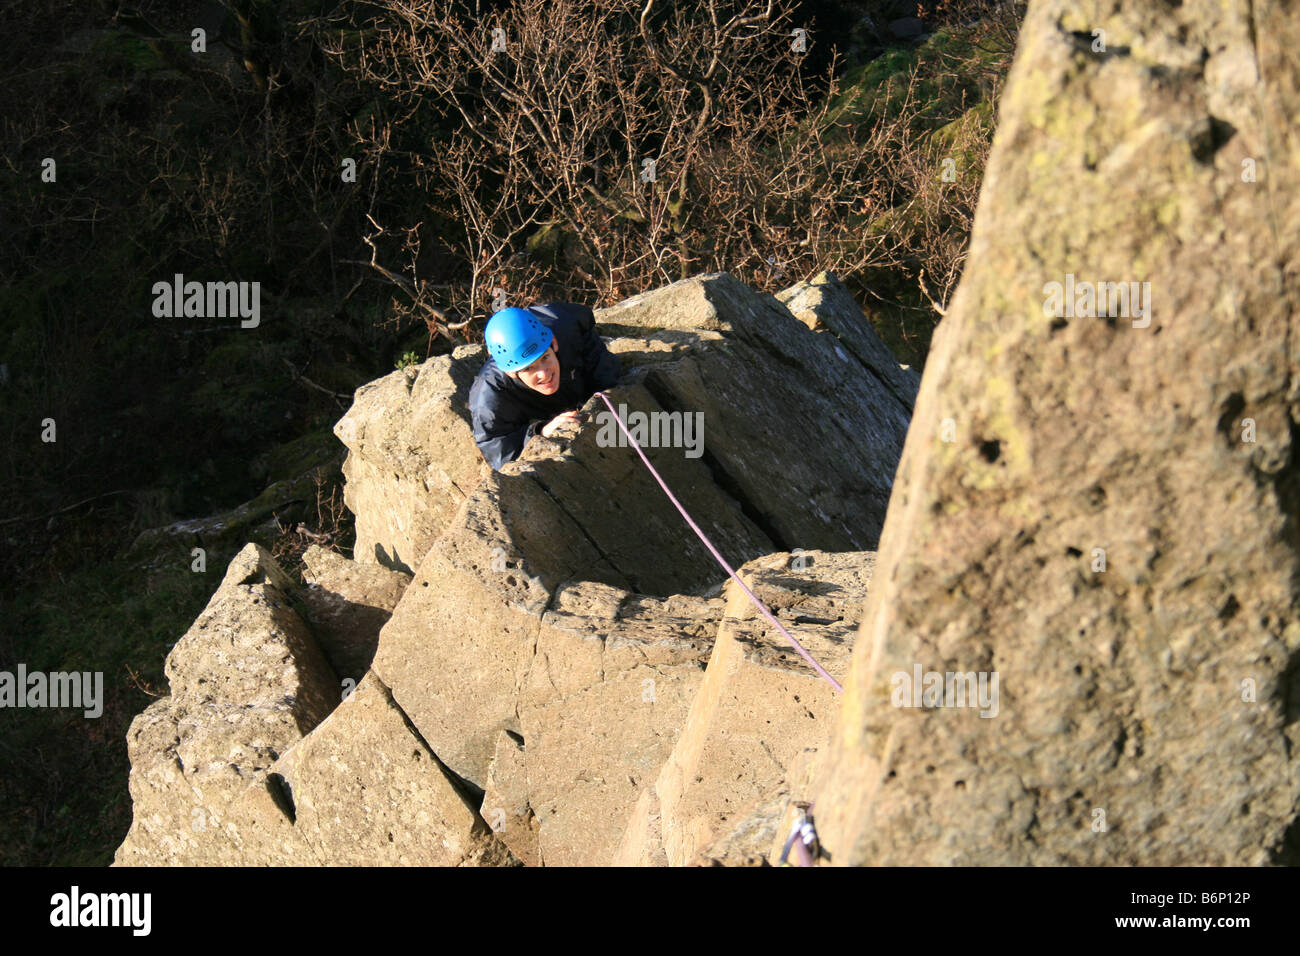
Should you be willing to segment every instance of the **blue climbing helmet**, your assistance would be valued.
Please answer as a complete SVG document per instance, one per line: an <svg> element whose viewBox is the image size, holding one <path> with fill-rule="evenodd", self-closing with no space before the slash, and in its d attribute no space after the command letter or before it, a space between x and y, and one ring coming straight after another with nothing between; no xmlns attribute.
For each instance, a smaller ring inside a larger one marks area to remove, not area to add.
<svg viewBox="0 0 1300 956"><path fill-rule="evenodd" d="M514 371L530 365L548 349L553 339L553 333L531 313L522 308L509 307L496 312L490 319L485 330L485 342L492 358L503 371Z"/></svg>

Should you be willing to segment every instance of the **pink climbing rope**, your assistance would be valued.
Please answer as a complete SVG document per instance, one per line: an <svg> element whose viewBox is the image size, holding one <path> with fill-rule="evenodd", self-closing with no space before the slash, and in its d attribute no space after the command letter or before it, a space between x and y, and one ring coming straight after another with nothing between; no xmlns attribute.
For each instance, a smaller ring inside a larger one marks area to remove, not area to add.
<svg viewBox="0 0 1300 956"><path fill-rule="evenodd" d="M822 678L826 680L836 691L842 693L842 687L806 650L773 615L727 563L712 543L684 508L648 460L637 441L633 438L608 397L602 390L595 393L600 396L610 410L632 447L665 493L692 529L713 555L714 559L719 563L769 621Z"/></svg>

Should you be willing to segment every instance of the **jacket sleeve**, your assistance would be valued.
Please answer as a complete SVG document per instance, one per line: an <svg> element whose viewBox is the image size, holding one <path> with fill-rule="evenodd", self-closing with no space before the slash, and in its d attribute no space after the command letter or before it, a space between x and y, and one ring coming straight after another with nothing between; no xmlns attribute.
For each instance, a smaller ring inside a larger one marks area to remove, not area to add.
<svg viewBox="0 0 1300 956"><path fill-rule="evenodd" d="M481 438L476 434L475 441L484 457L492 468L499 471L505 464L518 458L529 440L533 438L543 423L535 421L522 428L498 436Z"/></svg>
<svg viewBox="0 0 1300 956"><path fill-rule="evenodd" d="M473 436L476 444L491 467L497 471L505 464L518 458L527 442L534 436L543 423L539 421L521 422L501 415L498 407L499 399L485 383L476 380L469 398Z"/></svg>
<svg viewBox="0 0 1300 956"><path fill-rule="evenodd" d="M581 331L581 350L588 379L596 390L607 389L617 384L622 375L622 366L618 357L609 352L596 330L594 315L589 307L580 305L571 305L579 316L579 327Z"/></svg>

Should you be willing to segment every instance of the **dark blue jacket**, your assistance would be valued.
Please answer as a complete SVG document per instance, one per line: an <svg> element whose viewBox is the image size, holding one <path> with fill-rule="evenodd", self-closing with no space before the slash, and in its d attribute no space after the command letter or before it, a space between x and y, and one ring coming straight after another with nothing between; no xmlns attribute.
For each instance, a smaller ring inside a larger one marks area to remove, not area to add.
<svg viewBox="0 0 1300 956"><path fill-rule="evenodd" d="M477 375L470 389L468 402L471 414L474 440L492 468L498 470L506 463L519 457L525 445L544 425L561 412L582 406L595 391L612 387L619 380L622 370L620 360L608 351L595 329L595 320L591 309L582 305L554 302L527 307L553 333L560 369L560 386L553 395L544 395L511 378L489 357Z"/></svg>

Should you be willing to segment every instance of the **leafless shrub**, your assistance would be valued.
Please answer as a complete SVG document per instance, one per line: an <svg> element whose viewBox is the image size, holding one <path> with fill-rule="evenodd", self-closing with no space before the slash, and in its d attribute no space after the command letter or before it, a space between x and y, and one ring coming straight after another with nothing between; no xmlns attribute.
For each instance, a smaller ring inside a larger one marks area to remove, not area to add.
<svg viewBox="0 0 1300 956"><path fill-rule="evenodd" d="M351 549L344 544L351 539L353 517L345 507L341 482L338 476L326 477L319 472L315 476L316 493L314 521L283 525L277 517L276 522L279 532L272 543L271 553L290 575L300 575L303 567L302 557L307 549L314 544L347 556Z"/></svg>
<svg viewBox="0 0 1300 956"><path fill-rule="evenodd" d="M442 299L466 318L538 292L545 283L607 302L702 271L726 270L766 289L828 267L844 272L889 261L887 237L868 234L864 225L883 211L887 128L838 123L830 112L838 84L832 73L824 82L832 96L806 85L798 64L816 36L810 25L794 24L790 4L721 3L685 8L616 0L520 0L507 13L473 12L444 0L392 0L367 21L319 38L330 54L384 88L410 124L450 123L449 135L406 157L431 200L451 207L464 235L446 238L462 258L468 276ZM376 151L392 139L392 120L369 138Z"/></svg>

